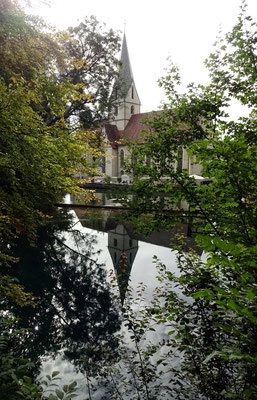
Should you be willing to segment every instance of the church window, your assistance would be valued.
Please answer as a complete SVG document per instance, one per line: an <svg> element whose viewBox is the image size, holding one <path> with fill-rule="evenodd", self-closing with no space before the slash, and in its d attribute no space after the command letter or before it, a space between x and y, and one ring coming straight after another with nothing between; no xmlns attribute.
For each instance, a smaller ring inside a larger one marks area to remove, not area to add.
<svg viewBox="0 0 257 400"><path fill-rule="evenodd" d="M114 106L114 115L117 116L118 114L118 107L116 106Z"/></svg>
<svg viewBox="0 0 257 400"><path fill-rule="evenodd" d="M114 245L116 248L118 243L116 238L114 238Z"/></svg>
<svg viewBox="0 0 257 400"><path fill-rule="evenodd" d="M131 92L131 98L134 99L134 88L132 85Z"/></svg>
<svg viewBox="0 0 257 400"><path fill-rule="evenodd" d="M130 260L130 265L132 262L132 253L130 252L129 256Z"/></svg>
<svg viewBox="0 0 257 400"><path fill-rule="evenodd" d="M132 104L131 109L131 114L134 114L134 106Z"/></svg>
<svg viewBox="0 0 257 400"><path fill-rule="evenodd" d="M134 149L132 152L131 162L132 160L132 167L135 168L137 164L137 159Z"/></svg>
<svg viewBox="0 0 257 400"><path fill-rule="evenodd" d="M130 239L129 242L129 247L133 247L132 246L133 242L132 244L132 239Z"/></svg>
<svg viewBox="0 0 257 400"><path fill-rule="evenodd" d="M102 172L105 173L106 172L106 168L105 157L103 157L102 160Z"/></svg>
<svg viewBox="0 0 257 400"><path fill-rule="evenodd" d="M118 253L114 252L114 261L115 265L117 261L117 254Z"/></svg>
<svg viewBox="0 0 257 400"><path fill-rule="evenodd" d="M120 166L122 167L124 164L124 152L123 148L120 152Z"/></svg>
<svg viewBox="0 0 257 400"><path fill-rule="evenodd" d="M145 162L147 167L150 167L151 165L151 158L148 154L146 157L146 162Z"/></svg>
<svg viewBox="0 0 257 400"><path fill-rule="evenodd" d="M177 170L181 170L180 171L182 170L183 162L183 148L180 147L178 150L178 157L177 166Z"/></svg>

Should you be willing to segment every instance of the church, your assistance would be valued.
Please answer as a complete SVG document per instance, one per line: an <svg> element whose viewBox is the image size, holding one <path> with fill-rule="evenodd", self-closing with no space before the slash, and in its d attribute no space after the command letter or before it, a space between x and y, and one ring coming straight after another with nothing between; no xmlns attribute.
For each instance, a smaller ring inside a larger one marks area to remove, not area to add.
<svg viewBox="0 0 257 400"><path fill-rule="evenodd" d="M124 33L121 55L121 69L113 90L114 102L114 115L113 120L103 124L103 132L107 145L106 153L109 155L104 160L102 170L104 175L111 177L113 182L123 180L124 172L124 159L130 156L129 150L126 141L136 141L140 145L144 140L140 133L147 128L143 122L146 117L150 117L152 113L141 113L141 102L136 87L132 71L127 44L126 37ZM180 150L182 158L180 164L180 168L187 169L190 175L197 176L201 175L201 166L194 163L194 160L190 158L184 149ZM134 179L132 177L127 179Z"/></svg>

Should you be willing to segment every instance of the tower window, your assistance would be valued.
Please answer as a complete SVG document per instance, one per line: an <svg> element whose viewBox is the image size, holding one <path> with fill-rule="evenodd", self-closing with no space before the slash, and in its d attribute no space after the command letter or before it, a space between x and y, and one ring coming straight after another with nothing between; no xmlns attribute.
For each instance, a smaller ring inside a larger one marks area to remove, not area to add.
<svg viewBox="0 0 257 400"><path fill-rule="evenodd" d="M116 106L114 106L114 115L117 116L118 114L118 107Z"/></svg>
<svg viewBox="0 0 257 400"><path fill-rule="evenodd" d="M131 114L134 114L134 106L132 104L131 109Z"/></svg>
<svg viewBox="0 0 257 400"><path fill-rule="evenodd" d="M131 92L131 98L134 99L134 88L132 85Z"/></svg>
<svg viewBox="0 0 257 400"><path fill-rule="evenodd" d="M117 247L117 243L118 243L116 238L114 238L114 246Z"/></svg>

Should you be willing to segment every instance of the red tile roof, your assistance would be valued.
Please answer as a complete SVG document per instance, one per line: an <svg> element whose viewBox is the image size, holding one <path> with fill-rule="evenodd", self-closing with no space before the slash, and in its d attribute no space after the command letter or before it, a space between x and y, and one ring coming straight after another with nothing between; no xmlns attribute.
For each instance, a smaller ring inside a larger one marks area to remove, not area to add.
<svg viewBox="0 0 257 400"><path fill-rule="evenodd" d="M141 134L142 131L148 129L146 125L142 122L152 113L139 113L141 114L136 114L132 115L122 135L122 138L126 140L130 140L134 141L138 140L141 144L144 140L144 138Z"/></svg>
<svg viewBox="0 0 257 400"><path fill-rule="evenodd" d="M121 131L118 130L116 125L107 124L103 125L105 126L106 134L109 141L111 142L119 140L121 136Z"/></svg>
<svg viewBox="0 0 257 400"><path fill-rule="evenodd" d="M158 115L162 111L157 111L155 112L149 112L137 114L133 114L130 119L126 126L124 131L119 131L116 125L106 124L105 125L106 132L108 140L113 144L118 145L123 145L123 138L125 142L126 141L138 141L139 143L143 143L145 138L142 134L144 130L149 132L149 128L145 123L144 125L144 120L151 120L156 112ZM147 132L146 135L147 137Z"/></svg>

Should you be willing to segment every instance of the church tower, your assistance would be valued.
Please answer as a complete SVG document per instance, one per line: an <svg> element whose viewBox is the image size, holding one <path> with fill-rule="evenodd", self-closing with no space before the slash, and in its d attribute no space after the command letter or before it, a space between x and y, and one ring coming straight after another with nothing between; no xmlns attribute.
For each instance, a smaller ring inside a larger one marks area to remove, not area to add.
<svg viewBox="0 0 257 400"><path fill-rule="evenodd" d="M123 131L127 124L133 114L140 114L140 107L141 103L137 92L134 80L128 52L126 37L124 32L121 55L121 66L118 78L114 86L113 97L114 95L114 117L113 121L119 130Z"/></svg>
<svg viewBox="0 0 257 400"><path fill-rule="evenodd" d="M135 259L138 249L138 241L130 237L126 229L122 224L118 224L114 229L108 231L108 248L113 264L115 272L117 278L117 282L119 287L121 302L123 305L124 301L126 292L129 282L130 275L133 263Z"/></svg>

